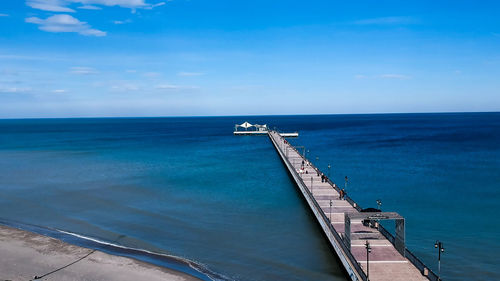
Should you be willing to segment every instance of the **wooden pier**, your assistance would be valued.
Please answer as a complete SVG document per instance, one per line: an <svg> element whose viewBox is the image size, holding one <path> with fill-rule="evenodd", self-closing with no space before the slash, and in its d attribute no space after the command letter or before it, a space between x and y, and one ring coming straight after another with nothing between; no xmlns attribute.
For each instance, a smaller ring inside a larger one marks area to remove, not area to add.
<svg viewBox="0 0 500 281"><path fill-rule="evenodd" d="M322 180L322 173L282 136L278 132L270 130L268 135L286 167L311 210L329 242L346 271L351 280L369 280L373 281L392 280L397 281L438 280L437 276L406 248L404 242L404 218L395 213L364 213L357 203L347 196L340 198L341 189L328 179ZM396 219L396 237L386 230L378 221L386 219Z"/></svg>

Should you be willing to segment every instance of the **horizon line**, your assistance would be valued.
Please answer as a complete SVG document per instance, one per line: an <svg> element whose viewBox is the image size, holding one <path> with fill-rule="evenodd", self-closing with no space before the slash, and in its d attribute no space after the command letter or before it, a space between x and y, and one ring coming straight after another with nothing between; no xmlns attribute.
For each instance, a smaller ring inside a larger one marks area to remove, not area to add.
<svg viewBox="0 0 500 281"><path fill-rule="evenodd" d="M259 114L237 115L188 115L144 116L86 116L64 117L6 117L0 118L0 120L15 120L38 119L116 119L139 118L206 118L229 117L268 117L277 116L275 117L284 116L317 116L340 115L394 115L417 114L462 114L485 113L500 113L500 111L438 111L434 112L378 112L356 113L324 113L312 114L308 113L298 114Z"/></svg>

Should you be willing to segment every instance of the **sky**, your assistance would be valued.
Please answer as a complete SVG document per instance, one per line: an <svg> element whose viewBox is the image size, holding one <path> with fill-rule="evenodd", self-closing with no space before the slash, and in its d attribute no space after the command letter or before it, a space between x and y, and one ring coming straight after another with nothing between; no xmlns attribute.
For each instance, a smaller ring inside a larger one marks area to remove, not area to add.
<svg viewBox="0 0 500 281"><path fill-rule="evenodd" d="M2 0L0 4L0 118L91 117L251 115L436 112L500 111L500 1L332 1L257 0L251 1L167 0Z"/></svg>

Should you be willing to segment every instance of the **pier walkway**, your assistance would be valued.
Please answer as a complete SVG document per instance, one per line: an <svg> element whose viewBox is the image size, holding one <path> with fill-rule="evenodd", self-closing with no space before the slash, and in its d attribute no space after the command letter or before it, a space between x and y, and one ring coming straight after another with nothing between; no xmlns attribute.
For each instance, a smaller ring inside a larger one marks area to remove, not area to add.
<svg viewBox="0 0 500 281"><path fill-rule="evenodd" d="M394 237L379 224L377 220L372 219L368 224L361 219L365 213L361 213L361 208L346 195L342 200L339 195L340 189L328 179L322 182L321 172L291 145L277 131L269 131L268 134L283 162L296 183L341 262L352 280L369 280L373 281L392 280L416 281L425 280L437 280L437 276L429 269L404 246L404 220L403 224L403 246L397 247L399 237ZM367 265L367 253L366 244L368 240L371 250ZM395 213L378 213L382 214L390 214L395 217L400 216ZM349 228L347 233L345 228Z"/></svg>

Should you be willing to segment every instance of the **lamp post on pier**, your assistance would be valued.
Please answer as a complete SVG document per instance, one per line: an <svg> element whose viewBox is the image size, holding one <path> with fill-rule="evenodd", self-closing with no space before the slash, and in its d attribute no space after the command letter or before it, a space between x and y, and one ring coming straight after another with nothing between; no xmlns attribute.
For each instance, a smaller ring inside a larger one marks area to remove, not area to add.
<svg viewBox="0 0 500 281"><path fill-rule="evenodd" d="M329 163L327 167L328 167L328 178L330 178L330 172L331 166Z"/></svg>
<svg viewBox="0 0 500 281"><path fill-rule="evenodd" d="M438 280L442 280L440 278L440 261L441 253L445 251L444 250L443 243L438 240L435 244L434 246L438 249Z"/></svg>
<svg viewBox="0 0 500 281"><path fill-rule="evenodd" d="M347 175L346 177L345 175L345 184L344 189L347 189L348 179Z"/></svg>
<svg viewBox="0 0 500 281"><path fill-rule="evenodd" d="M380 199L377 199L376 202L378 206L378 210L381 210L381 207L382 203Z"/></svg>
<svg viewBox="0 0 500 281"><path fill-rule="evenodd" d="M369 281L369 253L371 252L371 248L370 244L367 239L365 245L365 246L367 253L366 251L367 259L367 271L366 269L367 275L367 280Z"/></svg>

